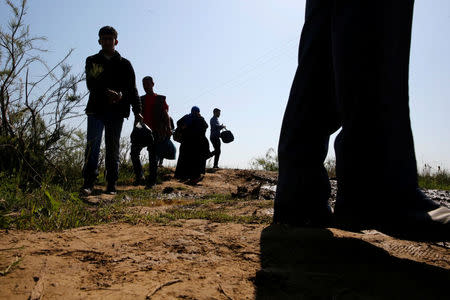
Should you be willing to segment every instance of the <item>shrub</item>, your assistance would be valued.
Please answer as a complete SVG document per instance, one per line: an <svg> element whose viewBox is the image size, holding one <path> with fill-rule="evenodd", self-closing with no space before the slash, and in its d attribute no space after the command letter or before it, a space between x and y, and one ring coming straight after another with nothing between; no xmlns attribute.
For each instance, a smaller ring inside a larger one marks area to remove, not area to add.
<svg viewBox="0 0 450 300"><path fill-rule="evenodd" d="M268 171L277 171L278 169L278 156L274 149L273 148L269 148L264 157L261 157L253 159L250 163L251 167L255 169L260 169Z"/></svg>
<svg viewBox="0 0 450 300"><path fill-rule="evenodd" d="M419 186L422 188L433 189L450 190L450 176L449 172L439 167L433 173L433 169L430 165L425 164L422 170L418 175Z"/></svg>

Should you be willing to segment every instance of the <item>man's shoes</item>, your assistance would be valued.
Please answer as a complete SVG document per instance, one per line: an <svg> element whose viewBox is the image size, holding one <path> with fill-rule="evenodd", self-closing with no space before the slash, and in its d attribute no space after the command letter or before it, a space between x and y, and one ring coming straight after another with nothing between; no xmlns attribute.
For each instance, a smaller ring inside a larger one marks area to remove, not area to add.
<svg viewBox="0 0 450 300"><path fill-rule="evenodd" d="M146 190L151 189L152 189L155 184L155 182L146 182L145 187Z"/></svg>
<svg viewBox="0 0 450 300"><path fill-rule="evenodd" d="M216 165L212 167L215 169L218 169L220 167Z"/></svg>
<svg viewBox="0 0 450 300"><path fill-rule="evenodd" d="M79 193L80 193L81 196L86 197L90 196L92 193L92 189L93 191L92 187L86 186L82 186Z"/></svg>
<svg viewBox="0 0 450 300"><path fill-rule="evenodd" d="M117 194L116 186L115 183L108 183L106 191L107 194L113 195Z"/></svg>
<svg viewBox="0 0 450 300"><path fill-rule="evenodd" d="M138 186L145 185L145 181L144 178L138 178L140 179L135 179L133 183L133 186Z"/></svg>
<svg viewBox="0 0 450 300"><path fill-rule="evenodd" d="M93 191L95 179L89 178L84 178L84 182L82 187L81 187L79 192L80 196L85 197L87 197L91 195Z"/></svg>
<svg viewBox="0 0 450 300"><path fill-rule="evenodd" d="M392 199L390 206L380 207L380 204L372 203L373 207L367 208L355 208L336 202L335 221L337 227L348 230L359 231L365 229L375 229L386 234L396 237L410 240L433 241L450 241L450 209L446 207L441 206L427 197L423 192L418 189L403 198L408 200L396 199ZM383 203L390 203L385 201Z"/></svg>

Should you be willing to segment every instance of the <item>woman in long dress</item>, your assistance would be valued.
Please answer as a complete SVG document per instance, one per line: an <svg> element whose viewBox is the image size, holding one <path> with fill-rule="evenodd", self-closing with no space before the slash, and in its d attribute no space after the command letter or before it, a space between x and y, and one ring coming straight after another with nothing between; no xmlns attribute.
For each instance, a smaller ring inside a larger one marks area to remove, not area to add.
<svg viewBox="0 0 450 300"><path fill-rule="evenodd" d="M210 157L209 143L205 135L208 125L204 119L200 114L200 109L195 106L191 108L191 113L184 116L176 122L178 127L182 128L182 138L178 160L175 174L175 178L182 180L188 180L194 184L202 179L202 174L205 174L206 159Z"/></svg>

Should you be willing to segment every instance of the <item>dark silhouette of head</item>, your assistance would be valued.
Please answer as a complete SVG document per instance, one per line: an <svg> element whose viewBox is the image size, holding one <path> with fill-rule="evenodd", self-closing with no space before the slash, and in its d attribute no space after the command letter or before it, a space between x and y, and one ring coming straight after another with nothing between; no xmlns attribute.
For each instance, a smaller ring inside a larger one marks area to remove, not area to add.
<svg viewBox="0 0 450 300"><path fill-rule="evenodd" d="M118 43L117 37L118 35L117 31L112 27L110 26L105 26L101 28L100 27L99 34L98 32L99 38L98 43L101 45L102 49L106 54L110 55L114 54L115 50L115 47Z"/></svg>
<svg viewBox="0 0 450 300"><path fill-rule="evenodd" d="M154 84L153 78L150 76L145 76L142 80L144 90L146 93L147 94L153 94L153 90Z"/></svg>
<svg viewBox="0 0 450 300"><path fill-rule="evenodd" d="M199 107L195 106L194 105L191 109L191 114L194 115L198 115L198 116L200 115L200 111Z"/></svg>
<svg viewBox="0 0 450 300"><path fill-rule="evenodd" d="M103 36L107 35L111 35L115 38L113 39L117 39L118 35L117 31L111 26L105 26L101 28L100 29L98 34L100 39Z"/></svg>

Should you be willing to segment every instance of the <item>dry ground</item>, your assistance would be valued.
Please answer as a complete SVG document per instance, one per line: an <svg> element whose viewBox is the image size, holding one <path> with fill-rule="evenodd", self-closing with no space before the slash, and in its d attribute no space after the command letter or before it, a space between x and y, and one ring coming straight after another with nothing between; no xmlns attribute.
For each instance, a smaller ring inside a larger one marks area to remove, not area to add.
<svg viewBox="0 0 450 300"><path fill-rule="evenodd" d="M259 223L251 218L238 222L233 219L215 222L207 219L186 219L178 218L168 222L119 222L96 226L84 227L58 232L0 231L0 293L0 299L309 299L377 299L381 298L400 299L449 299L448 284L450 280L450 251L447 245L399 240L375 231L357 233L334 229L297 229L284 226L269 226L268 222ZM276 182L276 173L235 170L220 170L213 173L208 173L200 185L192 187L171 179L156 187L153 192L164 200L160 206L134 206L130 210L140 214L156 214L178 206L186 208L190 202L217 194L232 194L239 200L214 202L214 209L223 211L232 216L270 216L273 192L264 187ZM117 201L117 198L101 194L87 199L94 204L103 201ZM119 191L137 188L121 186Z"/></svg>

